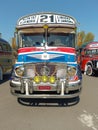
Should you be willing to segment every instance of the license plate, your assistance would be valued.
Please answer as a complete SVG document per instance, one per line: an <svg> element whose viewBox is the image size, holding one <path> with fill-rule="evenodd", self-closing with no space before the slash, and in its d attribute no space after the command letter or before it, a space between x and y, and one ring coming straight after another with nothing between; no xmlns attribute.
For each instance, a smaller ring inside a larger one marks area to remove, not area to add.
<svg viewBox="0 0 98 130"><path fill-rule="evenodd" d="M39 86L38 89L41 90L50 90L52 88L49 86Z"/></svg>

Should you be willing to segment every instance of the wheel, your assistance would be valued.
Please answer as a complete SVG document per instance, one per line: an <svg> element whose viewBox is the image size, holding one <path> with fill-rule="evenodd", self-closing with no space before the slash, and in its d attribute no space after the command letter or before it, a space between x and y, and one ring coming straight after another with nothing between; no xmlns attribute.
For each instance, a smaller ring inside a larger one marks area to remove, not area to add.
<svg viewBox="0 0 98 130"><path fill-rule="evenodd" d="M91 65L87 65L86 74L90 76L93 75L93 70Z"/></svg>
<svg viewBox="0 0 98 130"><path fill-rule="evenodd" d="M3 80L3 74L1 66L0 69L0 80Z"/></svg>

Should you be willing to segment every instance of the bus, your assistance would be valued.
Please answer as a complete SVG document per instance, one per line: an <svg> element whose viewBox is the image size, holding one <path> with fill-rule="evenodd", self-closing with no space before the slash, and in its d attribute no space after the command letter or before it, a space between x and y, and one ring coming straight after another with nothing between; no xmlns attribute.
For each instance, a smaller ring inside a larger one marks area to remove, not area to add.
<svg viewBox="0 0 98 130"><path fill-rule="evenodd" d="M91 41L93 42L89 42L85 47L81 48L80 47L80 52L79 56L78 56L80 60L79 59L81 69L84 74L91 76L96 75L94 74L98 73L98 41Z"/></svg>
<svg viewBox="0 0 98 130"><path fill-rule="evenodd" d="M12 49L9 43L5 40L1 38L0 39L0 80L3 80L4 75L8 74L12 74L11 73L14 62L13 64L13 56Z"/></svg>
<svg viewBox="0 0 98 130"><path fill-rule="evenodd" d="M47 98L45 99L50 98L50 99L57 98L64 98L62 99L78 97L80 95L82 88L82 76L80 67L77 61L76 49L75 48L77 40L77 23L76 19L71 16L64 14L57 13L51 12L39 12L41 13L36 13L24 16L23 16L17 20L17 23L15 29L15 37L17 52L17 60L14 66L11 77L10 84L11 93L19 98L40 98L38 99Z"/></svg>

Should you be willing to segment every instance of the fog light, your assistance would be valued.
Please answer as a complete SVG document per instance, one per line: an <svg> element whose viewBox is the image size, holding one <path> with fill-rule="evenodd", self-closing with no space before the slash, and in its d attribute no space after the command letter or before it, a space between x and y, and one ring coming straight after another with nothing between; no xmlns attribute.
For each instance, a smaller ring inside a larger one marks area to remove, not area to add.
<svg viewBox="0 0 98 130"><path fill-rule="evenodd" d="M42 82L48 82L48 77L46 76L42 76Z"/></svg>
<svg viewBox="0 0 98 130"><path fill-rule="evenodd" d="M40 83L41 81L41 80L40 76L36 76L35 75L34 80L36 83Z"/></svg>
<svg viewBox="0 0 98 130"><path fill-rule="evenodd" d="M55 78L56 77L52 76L49 78L49 82L53 84L54 82L55 84Z"/></svg>

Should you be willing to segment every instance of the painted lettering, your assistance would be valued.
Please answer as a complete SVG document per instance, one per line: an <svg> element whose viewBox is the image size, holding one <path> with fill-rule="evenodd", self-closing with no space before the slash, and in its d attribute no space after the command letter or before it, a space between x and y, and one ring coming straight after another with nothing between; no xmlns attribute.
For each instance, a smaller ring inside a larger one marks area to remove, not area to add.
<svg viewBox="0 0 98 130"><path fill-rule="evenodd" d="M63 15L49 14L40 14L38 15L34 15L28 16L23 18L18 21L18 25L35 24L33 23L59 23L64 24L62 23L67 24L75 24L75 22L71 17Z"/></svg>

